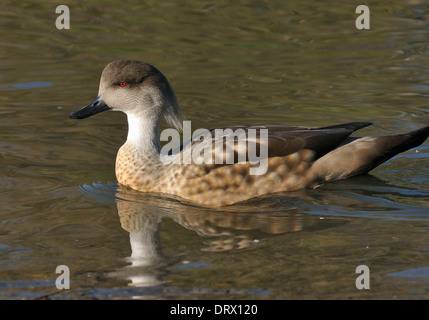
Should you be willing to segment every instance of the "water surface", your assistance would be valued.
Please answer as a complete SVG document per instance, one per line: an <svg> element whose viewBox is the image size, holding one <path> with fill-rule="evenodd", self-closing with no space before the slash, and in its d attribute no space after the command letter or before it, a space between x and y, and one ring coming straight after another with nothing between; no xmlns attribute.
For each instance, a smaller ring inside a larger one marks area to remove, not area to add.
<svg viewBox="0 0 429 320"><path fill-rule="evenodd" d="M100 73L105 64L114 59L144 60L158 67L170 80L187 119L192 121L193 129L253 123L323 126L352 121L372 121L375 125L361 130L363 135L382 135L409 131L429 124L427 101L429 92L428 19L429 5L424 1L387 1L371 4L371 30L355 29L355 3L340 1L256 1L243 3L226 1L144 2L132 1L75 1L71 7L71 30L56 30L55 25L57 3L3 1L0 10L0 182L0 298L7 299L135 299L377 299L381 298L428 299L429 233L429 143L395 157L366 176L330 184L317 189L266 196L229 207L217 209L204 208L172 198L137 193L119 186L114 175L114 163L117 150L126 138L126 118L122 113L108 112L80 121L68 119L69 113L87 104L97 95ZM57 265L66 265L70 268L71 288L60 292L55 287ZM371 273L369 290L358 290L355 285L358 265L368 265Z"/></svg>

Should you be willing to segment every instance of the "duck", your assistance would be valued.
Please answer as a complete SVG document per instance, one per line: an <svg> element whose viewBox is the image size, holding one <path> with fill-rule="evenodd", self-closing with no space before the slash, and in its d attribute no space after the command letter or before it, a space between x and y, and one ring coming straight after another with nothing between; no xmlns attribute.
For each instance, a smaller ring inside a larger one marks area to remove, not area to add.
<svg viewBox="0 0 429 320"><path fill-rule="evenodd" d="M160 120L165 120L172 130L179 132L183 129L184 118L171 85L162 72L148 62L129 60L117 60L108 63L101 74L98 95L89 105L70 113L70 118L83 119L108 110L125 112L128 123L128 132L126 141L118 150L115 167L116 178L119 184L138 191L172 196L197 205L212 207L219 207L231 205L268 194L314 188L324 184L365 174L397 154L421 145L429 136L429 126L406 133L383 136L351 137L352 133L372 124L372 122L353 122L317 128L274 124L242 125L210 129L166 153L161 146L160 133ZM251 174L257 163L248 156L251 143L260 149L260 163L265 163L263 172ZM181 161L186 153L196 149L207 151L202 162L201 156L192 157L191 161ZM212 161L228 141L234 141L231 152L225 152L220 161ZM220 129L223 135L215 136ZM242 135L233 135L239 130Z"/></svg>

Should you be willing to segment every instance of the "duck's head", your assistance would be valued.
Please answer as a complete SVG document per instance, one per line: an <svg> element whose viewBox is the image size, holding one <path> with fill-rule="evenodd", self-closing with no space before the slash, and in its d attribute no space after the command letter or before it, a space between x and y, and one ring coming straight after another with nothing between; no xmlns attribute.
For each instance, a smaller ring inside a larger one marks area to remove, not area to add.
<svg viewBox="0 0 429 320"><path fill-rule="evenodd" d="M121 111L130 116L147 118L157 122L162 115L165 118L166 122L177 129L182 129L182 115L174 93L166 77L157 69L151 65L140 61L119 60L109 63L103 70L100 81L98 96L88 105L70 114L70 118L82 119L107 110Z"/></svg>

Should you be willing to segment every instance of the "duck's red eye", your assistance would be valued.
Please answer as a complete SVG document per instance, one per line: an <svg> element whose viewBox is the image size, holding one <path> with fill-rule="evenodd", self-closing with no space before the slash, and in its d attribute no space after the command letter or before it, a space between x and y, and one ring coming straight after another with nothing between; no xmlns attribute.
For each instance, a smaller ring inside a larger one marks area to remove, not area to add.
<svg viewBox="0 0 429 320"><path fill-rule="evenodd" d="M126 82L120 82L119 85L121 87L125 87L126 86Z"/></svg>

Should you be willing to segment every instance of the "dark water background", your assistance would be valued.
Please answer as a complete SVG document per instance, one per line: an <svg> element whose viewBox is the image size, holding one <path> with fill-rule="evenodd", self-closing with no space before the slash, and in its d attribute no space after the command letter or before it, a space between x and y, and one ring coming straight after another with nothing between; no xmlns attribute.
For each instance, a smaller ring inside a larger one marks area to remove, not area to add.
<svg viewBox="0 0 429 320"><path fill-rule="evenodd" d="M374 125L362 130L363 135L383 135L404 132L428 125L429 65L429 4L425 1L367 1L371 14L371 30L357 30L355 25L357 1L144 1L75 1L69 4L71 29L57 31L55 7L63 1L6 1L0 8L0 299L30 299L45 296L54 299L129 299L133 298L224 299L375 299L383 298L420 299L429 298L429 143L395 157L366 176L326 185L318 189L267 196L224 209L207 209L166 198L136 193L119 187L113 174L116 151L126 138L126 117L122 114L110 112L82 121L70 120L68 114L90 102L97 94L101 70L112 59L144 60L158 67L169 79L175 90L184 113L195 129L238 124L261 123L318 126L355 121L373 121ZM70 268L71 288L59 293L55 286L57 265L66 265ZM358 265L367 265L370 270L370 290L358 290L355 285Z"/></svg>

